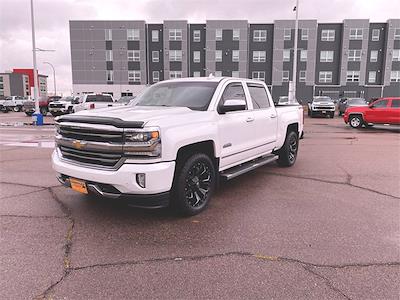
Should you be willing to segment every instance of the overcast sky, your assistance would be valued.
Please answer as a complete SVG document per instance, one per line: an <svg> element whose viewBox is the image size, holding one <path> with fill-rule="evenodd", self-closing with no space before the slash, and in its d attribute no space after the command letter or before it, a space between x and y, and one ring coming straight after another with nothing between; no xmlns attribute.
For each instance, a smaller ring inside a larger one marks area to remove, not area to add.
<svg viewBox="0 0 400 300"><path fill-rule="evenodd" d="M144 20L148 22L161 22L165 19L184 19L190 22L204 22L208 19L246 19L252 22L266 22L271 23L277 19L289 19L294 18L293 8L295 0L155 0L34 0L35 6L36 36L36 46L45 49L54 49L56 52L45 52L37 54L39 72L48 75L52 74L50 67L42 62L49 61L55 66L57 74L57 89L69 94L72 88L68 20ZM0 21L0 72L17 68L32 68L32 46L30 26L30 0L1 0ZM388 19L399 18L400 12L400 0L300 0L299 18L316 19L320 22L340 22L344 19L357 18L369 19L373 22L384 22ZM49 76L48 83L49 92L53 92L53 78Z"/></svg>

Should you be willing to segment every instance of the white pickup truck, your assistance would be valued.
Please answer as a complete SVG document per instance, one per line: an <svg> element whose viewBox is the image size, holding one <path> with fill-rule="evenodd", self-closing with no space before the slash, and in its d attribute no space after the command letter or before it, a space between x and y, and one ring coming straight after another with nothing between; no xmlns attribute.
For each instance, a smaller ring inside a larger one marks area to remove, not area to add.
<svg viewBox="0 0 400 300"><path fill-rule="evenodd" d="M79 98L72 101L73 106L72 111L73 112L78 112L84 110L88 110L102 108L110 107L115 105L116 103L112 95L108 94L84 94L79 97Z"/></svg>
<svg viewBox="0 0 400 300"><path fill-rule="evenodd" d="M9 97L4 97L6 98L0 100L0 110L4 111L2 112L7 112L12 110L16 112L17 112L21 111L24 103L25 102L29 100L28 97L16 96L11 96Z"/></svg>
<svg viewBox="0 0 400 300"><path fill-rule="evenodd" d="M122 198L128 200L130 205L153 208L172 205L186 215L194 215L205 209L220 179L228 180L268 163L275 161L282 166L292 166L296 160L300 136L303 129L303 108L299 105L288 105L275 107L268 88L263 82L255 80L227 78L189 78L164 81L150 87L140 95L136 106L127 106L85 111L56 118L56 148L52 156L53 166L61 183L81 193L91 193L112 198Z"/></svg>

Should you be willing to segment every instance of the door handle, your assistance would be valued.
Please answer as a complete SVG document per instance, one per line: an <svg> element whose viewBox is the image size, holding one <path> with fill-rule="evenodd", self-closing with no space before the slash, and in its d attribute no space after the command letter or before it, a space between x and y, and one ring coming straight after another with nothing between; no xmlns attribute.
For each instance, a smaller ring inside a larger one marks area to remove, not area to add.
<svg viewBox="0 0 400 300"><path fill-rule="evenodd" d="M270 117L273 118L277 118L277 115L273 114L271 114Z"/></svg>
<svg viewBox="0 0 400 300"><path fill-rule="evenodd" d="M255 119L252 117L248 117L246 120L246 122L253 122Z"/></svg>

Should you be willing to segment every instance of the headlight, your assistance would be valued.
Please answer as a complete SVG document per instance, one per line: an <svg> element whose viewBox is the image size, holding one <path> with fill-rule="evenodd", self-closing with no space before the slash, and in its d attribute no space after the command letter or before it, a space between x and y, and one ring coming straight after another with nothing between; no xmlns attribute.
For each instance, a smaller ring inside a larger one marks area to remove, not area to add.
<svg viewBox="0 0 400 300"><path fill-rule="evenodd" d="M159 157L161 154L161 146L160 131L157 129L152 129L143 131L139 130L128 130L124 133L124 137L125 141L123 149L125 154L129 156L136 156Z"/></svg>

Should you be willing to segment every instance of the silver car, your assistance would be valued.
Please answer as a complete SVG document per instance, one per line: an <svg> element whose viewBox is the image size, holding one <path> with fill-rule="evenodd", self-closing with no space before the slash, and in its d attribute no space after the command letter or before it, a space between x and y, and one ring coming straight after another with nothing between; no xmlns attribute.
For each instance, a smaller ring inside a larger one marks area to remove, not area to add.
<svg viewBox="0 0 400 300"><path fill-rule="evenodd" d="M369 106L364 98L343 98L339 100L338 106L339 116L343 115L346 110L348 107L361 106Z"/></svg>

